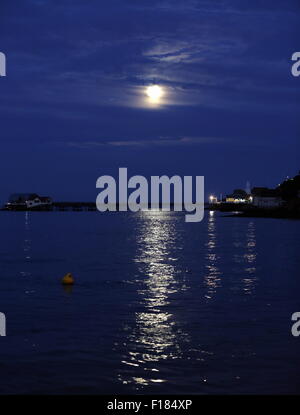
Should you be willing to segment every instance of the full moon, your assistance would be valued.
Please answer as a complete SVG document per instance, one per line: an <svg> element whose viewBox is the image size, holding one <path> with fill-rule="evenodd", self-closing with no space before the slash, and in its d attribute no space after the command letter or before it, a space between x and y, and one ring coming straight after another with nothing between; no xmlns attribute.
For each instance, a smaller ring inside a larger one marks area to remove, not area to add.
<svg viewBox="0 0 300 415"><path fill-rule="evenodd" d="M149 97L151 102L154 103L159 103L160 100L163 94L163 89L158 85L151 85L146 88L146 95Z"/></svg>

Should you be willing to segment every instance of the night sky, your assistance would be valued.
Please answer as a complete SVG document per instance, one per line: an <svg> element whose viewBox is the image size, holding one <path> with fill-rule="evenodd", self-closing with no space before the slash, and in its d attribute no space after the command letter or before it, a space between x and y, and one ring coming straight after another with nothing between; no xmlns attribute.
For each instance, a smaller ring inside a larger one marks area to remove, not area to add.
<svg viewBox="0 0 300 415"><path fill-rule="evenodd" d="M299 170L300 99L300 79L291 75L291 55L300 49L300 1L217 0L152 1L140 0L55 1L47 0L14 0L0 3L0 50L7 56L7 77L0 77L1 152L0 157L0 199L3 203L12 192L35 192L53 197L57 200L95 200L98 192L95 186L97 177L107 174L117 177L119 167L128 167L130 175L205 175L206 194L230 193L235 188L245 188L247 179L254 186L275 186L287 176L294 176ZM159 105L149 105L144 89L152 84L163 86L164 96Z"/></svg>

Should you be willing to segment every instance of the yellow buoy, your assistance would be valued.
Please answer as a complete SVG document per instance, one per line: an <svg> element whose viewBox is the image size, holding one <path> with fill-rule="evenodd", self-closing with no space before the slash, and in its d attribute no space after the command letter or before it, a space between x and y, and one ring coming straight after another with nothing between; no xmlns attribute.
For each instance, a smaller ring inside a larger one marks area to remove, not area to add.
<svg viewBox="0 0 300 415"><path fill-rule="evenodd" d="M62 279L62 284L65 285L73 285L74 283L75 282L73 277L71 273L67 273Z"/></svg>

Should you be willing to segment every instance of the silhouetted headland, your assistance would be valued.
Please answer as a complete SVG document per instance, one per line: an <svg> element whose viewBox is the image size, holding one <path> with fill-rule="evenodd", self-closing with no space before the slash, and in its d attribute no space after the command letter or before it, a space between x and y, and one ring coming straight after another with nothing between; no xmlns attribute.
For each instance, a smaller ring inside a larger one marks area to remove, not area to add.
<svg viewBox="0 0 300 415"><path fill-rule="evenodd" d="M250 193L248 193L241 189L236 189L232 194L228 195L220 201L217 201L215 197L211 195L210 200L209 209L214 210L218 210L224 212L232 212L242 217L261 217L284 218L291 218L300 219L300 173L294 177L286 179L275 188L271 189L264 187L253 187Z"/></svg>

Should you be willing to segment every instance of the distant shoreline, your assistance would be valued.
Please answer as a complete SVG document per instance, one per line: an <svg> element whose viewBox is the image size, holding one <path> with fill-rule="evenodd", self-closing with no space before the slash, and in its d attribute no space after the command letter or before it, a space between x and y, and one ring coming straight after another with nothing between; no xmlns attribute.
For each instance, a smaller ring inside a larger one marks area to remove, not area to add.
<svg viewBox="0 0 300 415"><path fill-rule="evenodd" d="M256 217L288 219L300 219L300 214L299 210L295 210L281 207L282 208L259 208L248 204L234 203L226 203L214 204L204 203L204 210L218 211L230 214L225 217ZM21 207L12 209L8 209L4 207L0 209L3 212L92 212L90 211L98 212L95 202L54 202L51 206L28 208ZM173 202L170 206L170 212L175 211ZM111 212L120 212L119 204L116 205L116 210ZM157 209L162 211L162 204ZM150 206L144 210L152 210ZM185 212L184 206L182 206L182 212Z"/></svg>

